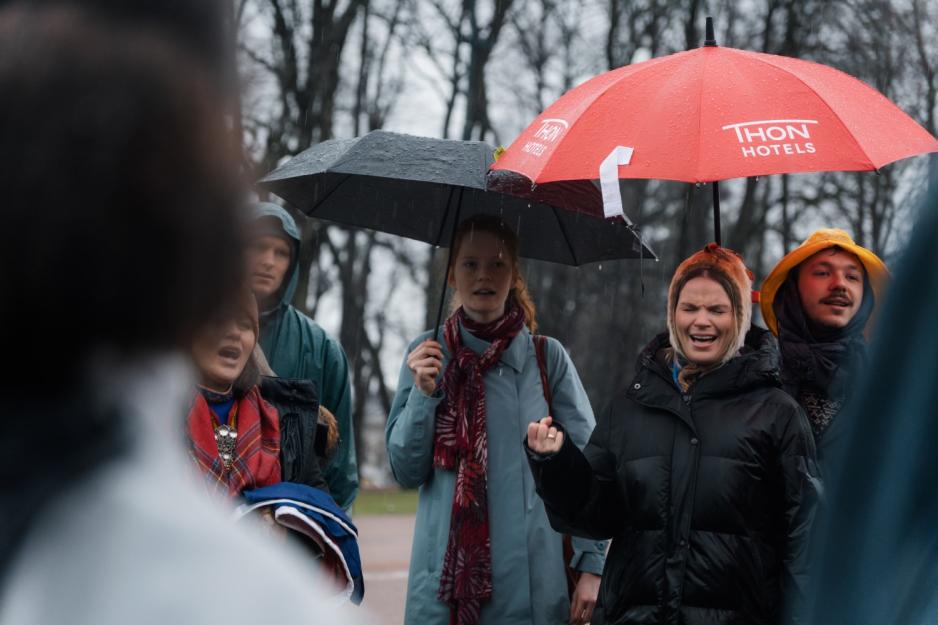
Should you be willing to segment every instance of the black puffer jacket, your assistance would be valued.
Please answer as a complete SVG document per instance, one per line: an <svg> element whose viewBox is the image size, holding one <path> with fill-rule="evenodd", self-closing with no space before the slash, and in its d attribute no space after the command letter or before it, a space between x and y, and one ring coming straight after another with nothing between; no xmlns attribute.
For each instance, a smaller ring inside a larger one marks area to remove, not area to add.
<svg viewBox="0 0 938 625"><path fill-rule="evenodd" d="M762 625L783 622L784 591L799 593L804 583L808 535L817 500L816 455L809 424L797 403L779 388L777 344L769 332L753 327L742 354L697 381L686 396L681 394L659 352L668 346L667 333L656 338L640 356L638 372L629 390L602 415L583 453L567 441L556 455L544 457L528 451L537 485L555 530L598 539L613 538L603 576L594 624Z"/></svg>

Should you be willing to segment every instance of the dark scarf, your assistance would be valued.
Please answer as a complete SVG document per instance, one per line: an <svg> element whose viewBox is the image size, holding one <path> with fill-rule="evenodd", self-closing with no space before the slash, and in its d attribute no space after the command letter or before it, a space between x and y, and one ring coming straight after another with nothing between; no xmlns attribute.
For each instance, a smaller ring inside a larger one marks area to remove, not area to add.
<svg viewBox="0 0 938 625"><path fill-rule="evenodd" d="M509 308L501 318L488 324L480 324L470 320L461 307L446 321L444 335L451 357L444 373L442 388L444 398L437 409L435 429L434 466L439 469L457 471L449 535L443 563L438 598L451 606L451 622L455 625L473 625L479 621L482 601L490 599L492 591L492 567L487 498L487 441L484 373L497 363L505 350L524 327L524 313L521 307L509 301ZM492 344L480 355L461 343L460 324L475 336Z"/></svg>
<svg viewBox="0 0 938 625"><path fill-rule="evenodd" d="M831 410L839 407L846 396L848 389L864 366L867 356L867 347L863 332L875 306L874 294L868 280L865 276L862 306L844 328L825 328L812 323L805 316L797 284L797 270L792 270L777 292L773 306L778 321L780 350L782 357L782 381L787 391L804 405L803 398L812 398L804 407L809 413L816 435L820 436L831 420Z"/></svg>
<svg viewBox="0 0 938 625"><path fill-rule="evenodd" d="M672 378L676 386L685 394L689 392L691 388L699 379L723 366L725 362L721 361L705 365L700 365L689 361L671 347L661 350L660 362L672 372Z"/></svg>
<svg viewBox="0 0 938 625"><path fill-rule="evenodd" d="M190 441L190 453L200 470L205 474L211 489L233 496L240 494L243 490L257 488L277 483L281 480L279 418L276 410L261 398L258 387L254 386L243 397L236 399L231 413L236 416L237 441L231 469L226 469L220 457L214 431L215 419L214 414L202 393L196 396L189 413L187 430Z"/></svg>

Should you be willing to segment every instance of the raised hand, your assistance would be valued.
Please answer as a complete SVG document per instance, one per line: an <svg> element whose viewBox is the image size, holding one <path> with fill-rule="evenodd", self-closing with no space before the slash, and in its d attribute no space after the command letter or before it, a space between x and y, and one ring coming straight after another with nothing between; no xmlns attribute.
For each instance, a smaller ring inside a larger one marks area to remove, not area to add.
<svg viewBox="0 0 938 625"><path fill-rule="evenodd" d="M437 384L436 380L442 370L443 353L441 345L435 341L428 339L418 345L407 357L407 365L413 375L415 384L424 394L431 395L436 390Z"/></svg>
<svg viewBox="0 0 938 625"><path fill-rule="evenodd" d="M558 452L561 449L563 441L563 433L557 430L557 428L552 426L552 417L548 416L539 421L528 425L527 440L528 447L533 451L540 454L550 454Z"/></svg>

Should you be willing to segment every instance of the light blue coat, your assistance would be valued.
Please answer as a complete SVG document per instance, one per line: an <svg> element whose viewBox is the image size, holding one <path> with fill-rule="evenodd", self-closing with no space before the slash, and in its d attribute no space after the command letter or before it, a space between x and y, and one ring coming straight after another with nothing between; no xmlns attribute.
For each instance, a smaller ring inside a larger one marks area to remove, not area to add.
<svg viewBox="0 0 938 625"><path fill-rule="evenodd" d="M491 600L483 603L480 625L558 625L569 622L569 607L562 555L562 536L550 528L541 498L537 495L522 443L529 423L549 414L543 393L533 341L526 328L511 343L495 366L485 373L488 450L488 497L492 556L493 592ZM437 599L444 552L448 537L456 471L435 470L433 460L435 410L443 398L439 389L430 397L415 386L405 358L386 431L389 460L396 480L405 488L419 487L419 500L409 573L405 620L406 625L449 625L450 607ZM558 340L548 339L546 359L556 421L561 422L578 447L584 447L595 425L594 415L574 365ZM574 538L573 568L599 575L604 565L605 542ZM490 344L461 329L463 344L481 354ZM432 336L428 331L409 344L407 355L422 341ZM444 367L450 356L444 343Z"/></svg>

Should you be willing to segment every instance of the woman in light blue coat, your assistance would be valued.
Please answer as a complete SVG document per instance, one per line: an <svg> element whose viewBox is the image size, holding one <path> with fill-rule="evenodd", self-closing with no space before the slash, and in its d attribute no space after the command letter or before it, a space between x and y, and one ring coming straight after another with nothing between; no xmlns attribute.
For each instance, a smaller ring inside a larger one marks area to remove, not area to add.
<svg viewBox="0 0 938 625"><path fill-rule="evenodd" d="M595 424L590 404L571 360L557 340L539 341L541 360L532 333L536 328L533 306L518 268L518 239L497 217L474 217L459 225L448 280L460 305L445 323L442 345L428 331L410 344L385 432L393 475L404 488L420 488L417 518L409 573L405 623L409 625L449 624L548 625L589 622L596 599L606 543L575 538L569 565L581 574L570 602L561 536L550 528L541 499L537 496L522 445L528 424L547 415L550 397L553 415L580 448L586 443Z"/></svg>

